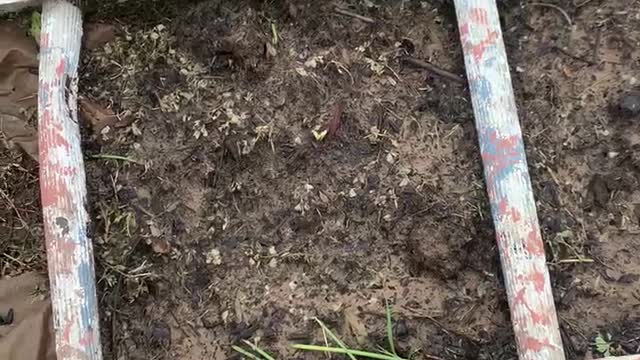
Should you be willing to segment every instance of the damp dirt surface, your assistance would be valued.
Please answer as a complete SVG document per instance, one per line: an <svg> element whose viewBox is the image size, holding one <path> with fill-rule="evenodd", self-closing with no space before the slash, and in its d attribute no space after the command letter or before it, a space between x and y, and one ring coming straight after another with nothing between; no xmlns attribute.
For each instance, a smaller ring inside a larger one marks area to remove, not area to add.
<svg viewBox="0 0 640 360"><path fill-rule="evenodd" d="M79 93L118 114L125 126L104 127L96 134L88 124L82 123L104 350L106 359L242 359L231 347L248 340L280 359L321 359L325 354L293 352L291 343L325 344L317 317L353 348L386 347L385 301L391 305L398 353L416 359L516 359L515 347L485 187L467 86L411 65L406 58L422 59L454 74L465 74L453 5L448 1L213 1L149 1L116 3L88 10L87 21L109 23L119 28L116 38L102 48L83 52ZM636 0L548 1L553 7L515 1L500 1L503 29L565 349L569 359L640 353L640 328L635 315L640 304L640 268L633 254L640 252L640 116L633 114L640 80L640 2ZM2 276L46 268L38 201L37 164L13 149L0 152L0 216ZM335 5L374 21L337 14Z"/></svg>

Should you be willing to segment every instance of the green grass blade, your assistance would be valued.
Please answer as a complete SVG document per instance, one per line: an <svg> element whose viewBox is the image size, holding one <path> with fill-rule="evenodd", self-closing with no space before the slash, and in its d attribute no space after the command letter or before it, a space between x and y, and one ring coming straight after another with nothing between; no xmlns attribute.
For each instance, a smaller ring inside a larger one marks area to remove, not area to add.
<svg viewBox="0 0 640 360"><path fill-rule="evenodd" d="M345 354L353 358L356 356L372 359L385 360L407 360L392 354L388 355L358 350L354 350L342 348L311 345L299 344L295 344L291 346L297 350L341 354Z"/></svg>
<svg viewBox="0 0 640 360"><path fill-rule="evenodd" d="M343 349L345 354L352 360L357 360L355 357L341 340L320 320L317 318L315 318L316 321L321 327L337 345L339 345L341 349Z"/></svg>
<svg viewBox="0 0 640 360"><path fill-rule="evenodd" d="M380 346L378 346L378 352L382 354L384 354L389 356L393 356L397 357L397 355L392 353L389 351L385 349Z"/></svg>
<svg viewBox="0 0 640 360"><path fill-rule="evenodd" d="M385 297L386 317L386 328L389 345L389 349L392 354L397 356L394 343L393 332L392 314L391 307L387 299Z"/></svg>
<svg viewBox="0 0 640 360"><path fill-rule="evenodd" d="M241 354L250 359L257 360L262 360L262 359L240 347L233 345L232 348L235 351Z"/></svg>
<svg viewBox="0 0 640 360"><path fill-rule="evenodd" d="M246 340L243 340L244 343L251 347L251 348L265 359L268 360L275 360L273 357L264 351L256 345Z"/></svg>

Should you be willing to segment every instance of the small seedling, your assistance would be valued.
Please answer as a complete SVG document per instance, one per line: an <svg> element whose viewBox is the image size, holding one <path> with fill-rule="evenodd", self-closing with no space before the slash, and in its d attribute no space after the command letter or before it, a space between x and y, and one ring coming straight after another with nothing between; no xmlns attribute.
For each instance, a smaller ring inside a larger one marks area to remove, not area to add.
<svg viewBox="0 0 640 360"><path fill-rule="evenodd" d="M597 352L607 357L611 356L611 347L612 343L610 341L610 335L608 334L607 333L606 337L600 334L596 337L594 342L593 344Z"/></svg>
<svg viewBox="0 0 640 360"><path fill-rule="evenodd" d="M395 344L393 336L393 327L391 309L387 301L386 306L386 330L389 349L380 348L375 352L371 351L351 349L332 332L322 321L317 318L315 320L323 331L324 338L333 342L337 346L325 346L302 344L293 344L292 348L298 350L324 353L329 354L333 353L346 355L351 360L357 360L356 357L383 360L409 360L401 357L396 353ZM233 350L252 360L275 360L274 358L256 345L243 339L243 341L251 350L237 346L232 346Z"/></svg>
<svg viewBox="0 0 640 360"><path fill-rule="evenodd" d="M316 318L316 322L321 326L323 333L329 337L337 346L333 347L327 346L321 346L301 344L291 345L295 349L305 351L310 351L341 354L347 355L352 360L356 360L356 356L364 358L384 360L408 360L397 355L395 348L395 343L393 337L393 326L392 322L391 309L388 303L386 305L386 332L389 345L389 349L387 350L381 348L376 352L351 349L346 346L323 322Z"/></svg>

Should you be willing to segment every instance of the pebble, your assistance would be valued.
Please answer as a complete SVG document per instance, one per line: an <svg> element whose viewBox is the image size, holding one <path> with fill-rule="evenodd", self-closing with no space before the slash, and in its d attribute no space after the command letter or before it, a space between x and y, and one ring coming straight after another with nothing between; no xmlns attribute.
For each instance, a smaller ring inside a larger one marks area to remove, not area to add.
<svg viewBox="0 0 640 360"><path fill-rule="evenodd" d="M624 115L629 116L634 116L640 114L640 92L630 92L623 96L620 102L620 108Z"/></svg>

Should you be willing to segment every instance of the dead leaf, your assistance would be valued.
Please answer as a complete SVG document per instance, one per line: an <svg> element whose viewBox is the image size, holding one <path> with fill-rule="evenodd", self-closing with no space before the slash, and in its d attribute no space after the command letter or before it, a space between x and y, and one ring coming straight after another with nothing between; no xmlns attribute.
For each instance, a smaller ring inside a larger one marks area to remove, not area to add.
<svg viewBox="0 0 640 360"><path fill-rule="evenodd" d="M102 46L111 41L115 38L116 34L116 28L114 25L98 23L92 23L85 25L83 40L83 45L87 50L91 50L96 49Z"/></svg>
<svg viewBox="0 0 640 360"><path fill-rule="evenodd" d="M37 101L38 78L37 74L38 64L36 44L32 38L28 37L24 31L14 24L9 22L0 22L0 129L10 146L14 144L23 148L28 155L37 160L38 156L37 143L37 132L28 124L28 120L34 112Z"/></svg>
<svg viewBox="0 0 640 360"><path fill-rule="evenodd" d="M112 111L99 105L99 104L85 97L79 97L79 103L80 115L85 121L89 123L94 133L99 134L107 127L113 127L118 128L127 126L131 124L132 118L121 119Z"/></svg>
<svg viewBox="0 0 640 360"><path fill-rule="evenodd" d="M38 143L37 132L24 120L14 116L6 114L0 114L0 132L3 133L6 139L8 147L10 148L16 145L20 147L30 156L35 160L38 161Z"/></svg>
<svg viewBox="0 0 640 360"><path fill-rule="evenodd" d="M147 241L150 242L151 247L154 252L160 254L166 254L170 253L171 249L171 245L170 243L166 238L162 237L157 237L159 238L151 238Z"/></svg>
<svg viewBox="0 0 640 360"><path fill-rule="evenodd" d="M348 331L352 333L356 340L358 344L365 344L368 334L366 328L362 322L358 317L354 308L348 308L343 311L344 317L345 325Z"/></svg>

